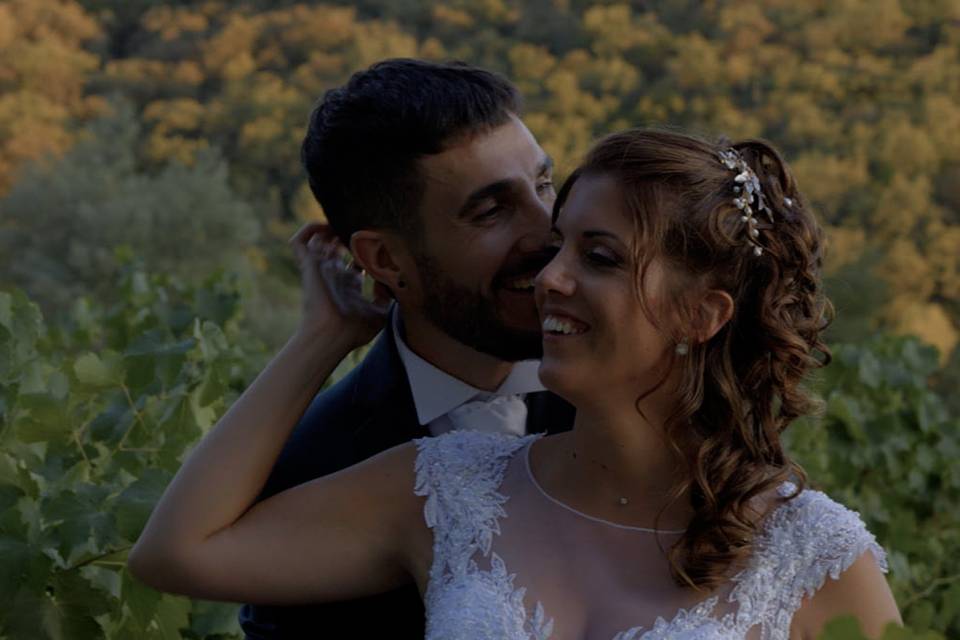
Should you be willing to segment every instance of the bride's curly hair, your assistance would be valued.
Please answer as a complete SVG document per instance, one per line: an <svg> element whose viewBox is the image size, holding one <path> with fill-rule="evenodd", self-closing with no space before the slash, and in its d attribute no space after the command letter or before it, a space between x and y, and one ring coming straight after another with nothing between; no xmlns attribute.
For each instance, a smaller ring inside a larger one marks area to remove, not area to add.
<svg viewBox="0 0 960 640"><path fill-rule="evenodd" d="M824 236L781 155L767 141L755 140L709 142L673 131L634 129L603 138L561 188L554 207L555 218L576 180L584 175L611 175L621 186L634 223L637 293L644 311L656 325L667 309L682 320L672 340L695 335L692 300L705 289L725 290L735 302L732 318L708 341L690 344L686 356L667 355L666 371L679 367L676 409L664 426L668 442L687 466L685 480L673 489L673 499L687 495L695 514L684 535L668 552L674 578L680 585L708 589L718 586L747 560L761 523L756 504L787 480L797 487L784 499L792 499L804 489L807 475L784 451L779 436L796 417L818 411L818 402L802 388L810 369L828 365L831 355L821 336L832 316L832 307L823 294L820 278ZM756 174L774 220L771 225L759 211L756 243L764 248L759 256L748 239L749 227L734 202L737 172L723 165L718 153L735 148ZM669 267L670 278L664 306L653 313L641 294L646 270L655 257ZM660 385L638 397L638 403Z"/></svg>

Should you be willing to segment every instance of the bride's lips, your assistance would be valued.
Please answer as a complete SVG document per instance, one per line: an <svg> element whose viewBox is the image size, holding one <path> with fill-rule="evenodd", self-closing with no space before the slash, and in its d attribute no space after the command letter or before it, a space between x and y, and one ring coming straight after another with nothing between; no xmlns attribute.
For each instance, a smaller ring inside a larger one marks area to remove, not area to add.
<svg viewBox="0 0 960 640"><path fill-rule="evenodd" d="M567 340L581 336L590 331L591 325L567 312L557 309L544 309L541 315L542 319L541 326L545 341L552 340Z"/></svg>

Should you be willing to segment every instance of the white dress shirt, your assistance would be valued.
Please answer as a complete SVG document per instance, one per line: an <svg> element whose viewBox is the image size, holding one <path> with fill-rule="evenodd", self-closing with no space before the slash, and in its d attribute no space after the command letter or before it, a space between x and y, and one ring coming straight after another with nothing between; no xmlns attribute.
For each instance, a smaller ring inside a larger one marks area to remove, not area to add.
<svg viewBox="0 0 960 640"><path fill-rule="evenodd" d="M392 327L399 354L408 378L419 422L435 436L452 430L469 429L526 435L526 407L523 401L525 394L545 390L538 376L540 360L526 360L515 363L509 375L495 391L489 392L474 387L446 373L420 357L407 346L401 334L399 311L394 311Z"/></svg>

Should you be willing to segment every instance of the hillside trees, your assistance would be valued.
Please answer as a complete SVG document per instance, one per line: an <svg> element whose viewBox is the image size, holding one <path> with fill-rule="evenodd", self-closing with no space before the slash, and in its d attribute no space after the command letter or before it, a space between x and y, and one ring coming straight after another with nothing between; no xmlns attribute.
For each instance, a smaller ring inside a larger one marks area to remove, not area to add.
<svg viewBox="0 0 960 640"><path fill-rule="evenodd" d="M103 106L102 98L85 92L86 82L99 65L98 55L84 46L102 37L101 26L76 3L53 0L8 0L0 4L0 139L0 196L10 188L24 163L62 154L75 140L71 126L75 120L83 120L98 114Z"/></svg>
<svg viewBox="0 0 960 640"><path fill-rule="evenodd" d="M260 226L251 206L234 194L228 182L228 166L212 148L197 154L188 165L174 159L148 173L139 163L137 151L142 142L139 123L128 106L117 102L114 114L95 121L77 144L58 161L28 170L0 202L6 221L0 232L0 266L5 280L19 283L49 309L64 310L80 295L103 295L112 285L117 269L114 252L123 244L155 271L180 275L212 272L221 267L241 272L252 270L244 252L257 241Z"/></svg>
<svg viewBox="0 0 960 640"><path fill-rule="evenodd" d="M27 3L21 0L0 5L11 19L0 41L6 56L19 60L3 81L15 91L0 98L0 128L18 132L0 152L0 162L19 164L25 158L67 150L77 130L63 124L75 118L83 121L102 106L102 97L118 91L133 103L145 140L138 152L143 165L190 164L196 155L215 148L229 164L230 188L253 207L266 232L265 253L272 255L271 238L285 238L299 221L319 216L298 166L298 148L308 111L325 90L344 82L351 73L385 57L460 58L498 70L517 81L527 98L526 121L556 162L560 178L570 171L597 136L627 126L668 124L714 136L766 136L785 151L810 199L839 238L861 233L865 242L835 244L830 260L831 271L853 263L874 265L864 280L885 288L884 304L864 323L920 335L940 348L945 362L960 338L959 193L960 158L960 9L944 0L905 3L897 0L789 3L777 0L708 3L668 0L643 3L528 0L519 4L487 0L321 2L125 2L98 0ZM29 63L54 57L18 53L56 46L60 63ZM857 307L856 301L840 300L841 307Z"/></svg>

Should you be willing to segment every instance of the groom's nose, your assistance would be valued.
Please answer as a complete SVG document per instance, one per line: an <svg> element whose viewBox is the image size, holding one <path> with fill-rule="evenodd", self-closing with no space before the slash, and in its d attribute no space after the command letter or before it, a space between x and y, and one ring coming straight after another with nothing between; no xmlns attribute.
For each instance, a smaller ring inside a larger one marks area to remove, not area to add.
<svg viewBox="0 0 960 640"><path fill-rule="evenodd" d="M548 245L550 238L551 211L541 199L537 198L525 206L520 217L522 226L520 243L518 247L521 251L528 252L541 251Z"/></svg>

